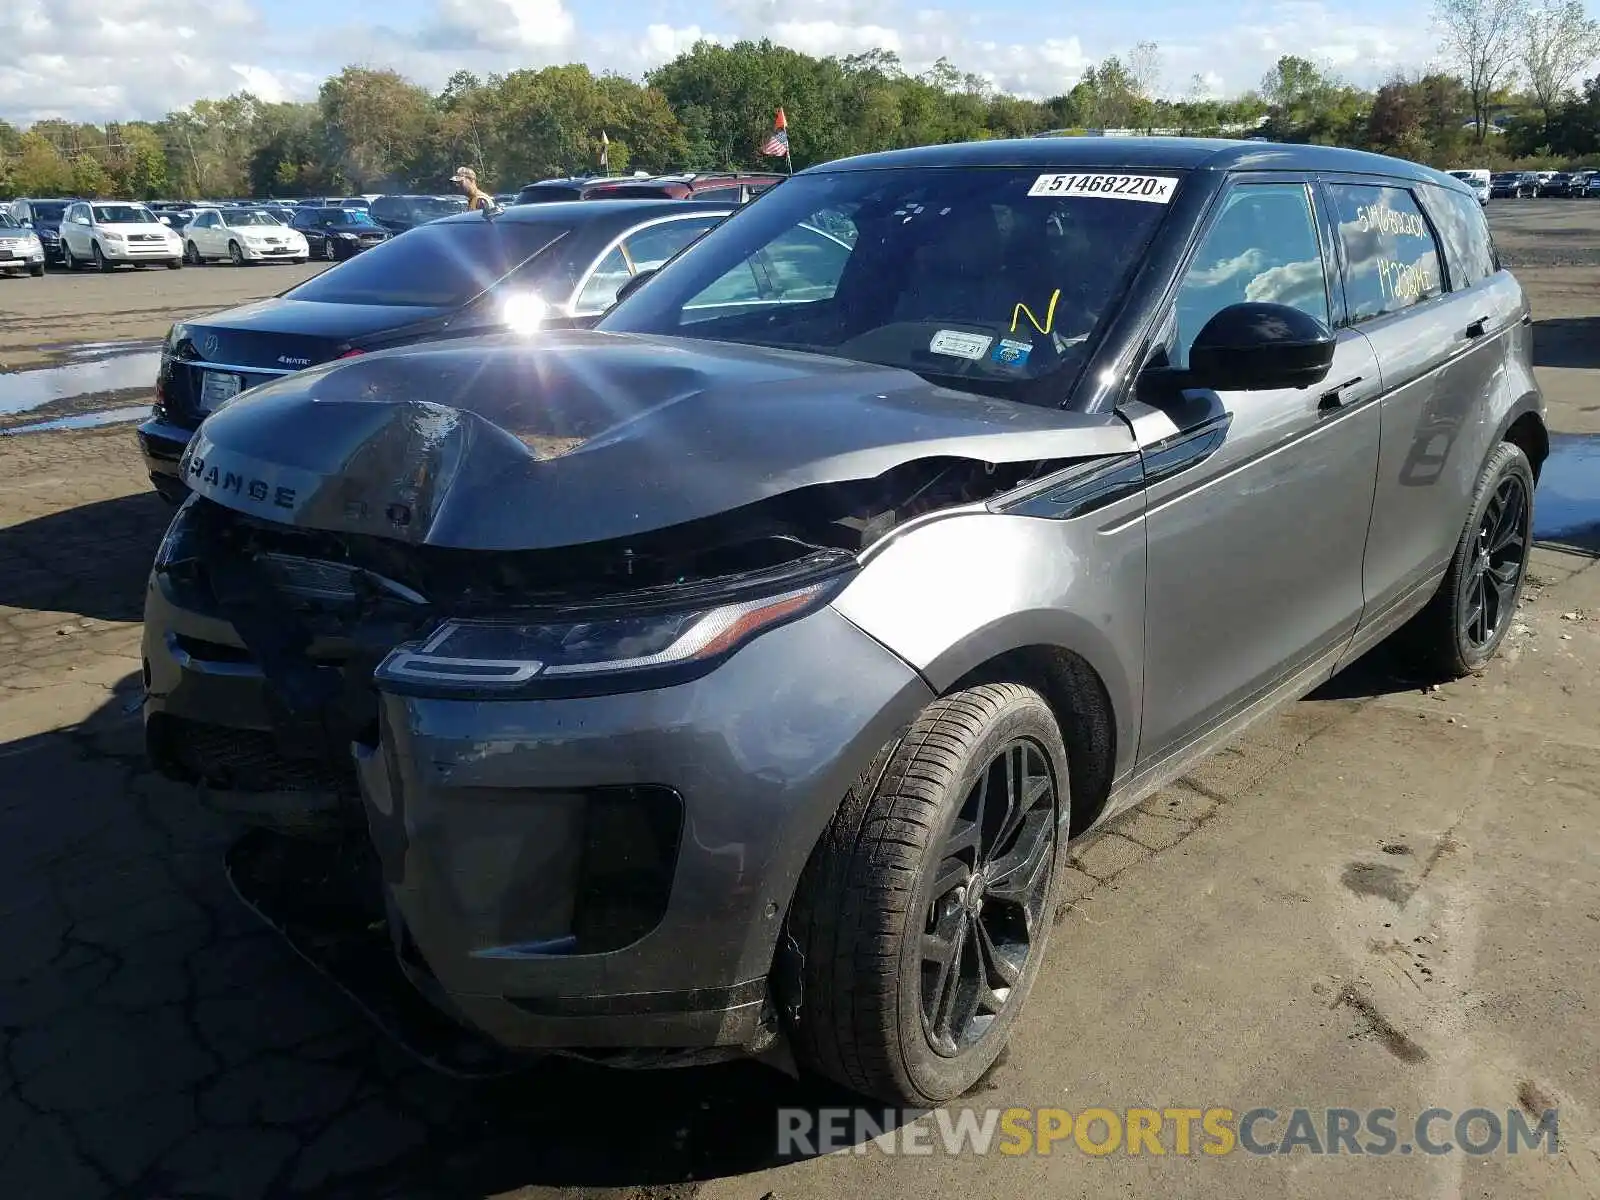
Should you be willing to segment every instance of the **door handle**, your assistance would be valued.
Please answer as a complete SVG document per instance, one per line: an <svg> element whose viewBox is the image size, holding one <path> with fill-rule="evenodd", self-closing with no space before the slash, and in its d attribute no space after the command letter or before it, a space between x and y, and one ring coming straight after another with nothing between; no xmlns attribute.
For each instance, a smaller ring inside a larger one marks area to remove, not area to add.
<svg viewBox="0 0 1600 1200"><path fill-rule="evenodd" d="M1490 319L1487 315L1475 319L1465 329L1465 336L1469 339L1475 339L1485 335L1487 324Z"/></svg>
<svg viewBox="0 0 1600 1200"><path fill-rule="evenodd" d="M1320 397L1318 406L1320 411L1331 411L1340 408L1344 402L1344 393L1354 386L1362 382L1363 376L1355 376L1322 393Z"/></svg>

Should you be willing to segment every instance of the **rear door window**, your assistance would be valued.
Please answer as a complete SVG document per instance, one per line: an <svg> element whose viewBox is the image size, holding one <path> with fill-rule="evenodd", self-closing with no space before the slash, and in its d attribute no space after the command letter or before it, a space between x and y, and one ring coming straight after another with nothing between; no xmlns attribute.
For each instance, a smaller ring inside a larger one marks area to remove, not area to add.
<svg viewBox="0 0 1600 1200"><path fill-rule="evenodd" d="M1403 310L1442 294L1443 284L1439 247L1432 228L1409 189L1397 186L1333 183L1326 186L1335 211L1344 258L1343 269L1349 321L1353 324Z"/></svg>
<svg viewBox="0 0 1600 1200"><path fill-rule="evenodd" d="M1438 187L1428 187L1422 195L1444 244L1452 289L1460 290L1495 274L1498 268L1486 216L1475 197Z"/></svg>
<svg viewBox="0 0 1600 1200"><path fill-rule="evenodd" d="M1303 183L1266 183L1236 185L1224 199L1222 211L1204 235L1186 272L1176 301L1177 335L1172 365L1186 368L1193 339L1214 314L1233 304L1249 302L1279 303L1302 310L1327 325L1330 319L1326 269L1309 191Z"/></svg>

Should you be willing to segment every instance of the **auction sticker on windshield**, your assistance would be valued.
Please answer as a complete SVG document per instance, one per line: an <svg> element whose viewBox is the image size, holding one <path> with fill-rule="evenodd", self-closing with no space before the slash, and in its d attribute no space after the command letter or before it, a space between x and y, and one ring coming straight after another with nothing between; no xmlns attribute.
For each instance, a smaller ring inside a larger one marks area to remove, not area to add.
<svg viewBox="0 0 1600 1200"><path fill-rule="evenodd" d="M1171 200L1177 180L1172 177L1138 175L1070 173L1040 175L1029 188L1028 196L1050 196L1065 195L1120 199L1165 204Z"/></svg>
<svg viewBox="0 0 1600 1200"><path fill-rule="evenodd" d="M953 356L975 361L981 359L993 340L991 336L952 330L939 330L932 339L929 348L931 352Z"/></svg>

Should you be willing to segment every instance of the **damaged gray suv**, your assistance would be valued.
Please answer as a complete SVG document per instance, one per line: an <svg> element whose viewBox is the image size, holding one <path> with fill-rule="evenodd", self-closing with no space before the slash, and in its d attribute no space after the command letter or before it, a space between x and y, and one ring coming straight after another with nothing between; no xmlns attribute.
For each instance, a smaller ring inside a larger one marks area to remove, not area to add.
<svg viewBox="0 0 1600 1200"><path fill-rule="evenodd" d="M914 149L828 164L788 179L637 285L593 332L561 328L354 356L254 389L206 419L182 462L193 494L174 520L151 574L146 622L147 735L157 763L220 797L263 792L262 814L327 805L355 817L375 853L386 955L436 1008L500 1046L637 1065L789 1050L800 1065L873 1097L925 1106L963 1093L993 1064L1045 960L1066 840L1147 795L1274 706L1304 694L1391 634L1427 670L1454 677L1479 669L1507 633L1529 556L1533 487L1548 447L1524 291L1498 263L1477 198L1452 177L1393 159L1334 149L1191 140L1047 139Z"/></svg>

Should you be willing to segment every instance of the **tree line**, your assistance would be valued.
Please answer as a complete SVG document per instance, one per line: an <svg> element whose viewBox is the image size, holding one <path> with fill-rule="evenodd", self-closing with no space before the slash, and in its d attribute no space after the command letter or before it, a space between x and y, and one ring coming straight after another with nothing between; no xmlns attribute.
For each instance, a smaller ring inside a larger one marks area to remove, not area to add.
<svg viewBox="0 0 1600 1200"><path fill-rule="evenodd" d="M913 74L889 51L817 58L764 40L725 45L702 42L637 81L576 64L487 76L459 71L436 94L392 71L350 66L324 82L315 101L270 104L246 92L198 102L161 120L89 124L47 119L23 130L0 121L0 195L169 198L276 196L443 189L455 165L470 164L493 190L510 190L537 178L598 171L603 135L611 172L774 167L757 153L780 106L786 111L795 168L863 152L933 143L1100 130L1246 136L1370 149L1440 166L1528 167L1600 165L1600 75L1575 85L1600 52L1600 26L1586 15L1583 0L1436 0L1442 68L1393 78L1374 90L1353 86L1328 67L1291 54L1281 57L1256 88L1227 100L1210 96L1200 76L1177 93L1164 85L1161 47L1149 41L1095 64L1060 94L1041 101L1008 95L946 60Z"/></svg>

